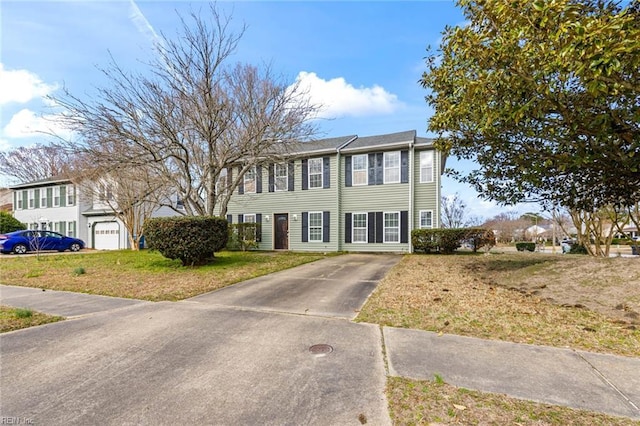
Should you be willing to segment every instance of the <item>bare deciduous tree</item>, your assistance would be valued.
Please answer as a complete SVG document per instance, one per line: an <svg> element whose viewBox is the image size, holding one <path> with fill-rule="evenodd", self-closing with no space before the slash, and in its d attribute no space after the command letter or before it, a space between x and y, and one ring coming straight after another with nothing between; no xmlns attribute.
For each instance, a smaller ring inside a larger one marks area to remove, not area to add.
<svg viewBox="0 0 640 426"><path fill-rule="evenodd" d="M480 224L480 219L474 216L469 216L466 204L464 202L460 197L458 193L456 193L452 196L443 196L441 199L441 219L443 228L461 228L471 226L476 226Z"/></svg>
<svg viewBox="0 0 640 426"><path fill-rule="evenodd" d="M112 60L111 66L102 70L109 81L92 100L83 100L67 91L55 101L67 109L66 124L81 135L82 143L76 147L109 169L148 168L165 186L173 189L183 201L187 215L224 215L232 192L242 180L245 173L260 162L277 161L297 141L309 139L317 131L313 120L318 110L298 84L290 84L274 74L269 66L258 67L245 64L227 65L245 29L235 34L229 30L230 17L221 15L213 5L209 14L191 13L189 23L182 19L182 31L174 40L162 35L162 42L157 44L158 58L150 63L147 75L128 73Z"/></svg>
<svg viewBox="0 0 640 426"><path fill-rule="evenodd" d="M66 150L60 146L54 144L50 145L38 144L34 146L16 148L7 152L0 152L0 174L13 178L19 183L31 182L50 178L68 173L73 163L73 156Z"/></svg>

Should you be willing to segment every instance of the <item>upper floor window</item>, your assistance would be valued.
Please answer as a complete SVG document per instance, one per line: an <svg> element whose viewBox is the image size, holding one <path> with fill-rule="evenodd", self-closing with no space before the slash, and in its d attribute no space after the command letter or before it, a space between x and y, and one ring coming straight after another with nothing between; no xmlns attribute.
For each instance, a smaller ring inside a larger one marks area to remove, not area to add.
<svg viewBox="0 0 640 426"><path fill-rule="evenodd" d="M275 187L275 191L288 191L288 168L287 164L282 164L275 164L274 167L275 182L274 180Z"/></svg>
<svg viewBox="0 0 640 426"><path fill-rule="evenodd" d="M67 185L66 190L67 200L66 205L69 206L73 206L75 203L76 194L75 193L75 186L73 185Z"/></svg>
<svg viewBox="0 0 640 426"><path fill-rule="evenodd" d="M57 186L53 188L53 206L55 207L59 207L60 205L60 197L61 191L59 186Z"/></svg>
<svg viewBox="0 0 640 426"><path fill-rule="evenodd" d="M40 190L40 195L41 197L40 202L40 206L41 208L45 208L49 207L48 203L47 194L47 190L48 189L44 188Z"/></svg>
<svg viewBox="0 0 640 426"><path fill-rule="evenodd" d="M354 155L352 158L352 183L354 186L359 185L368 185L368 154L363 154L361 155Z"/></svg>
<svg viewBox="0 0 640 426"><path fill-rule="evenodd" d="M434 178L434 151L421 151L420 154L420 183L426 183L433 182Z"/></svg>
<svg viewBox="0 0 640 426"><path fill-rule="evenodd" d="M420 211L420 228L433 228L433 212L431 211Z"/></svg>
<svg viewBox="0 0 640 426"><path fill-rule="evenodd" d="M384 183L400 183L400 151L395 151L393 152L384 152Z"/></svg>
<svg viewBox="0 0 640 426"><path fill-rule="evenodd" d="M256 170L255 166L251 166L245 173L243 179L244 193L256 193Z"/></svg>
<svg viewBox="0 0 640 426"><path fill-rule="evenodd" d="M308 184L309 188L323 188L323 158L315 158L308 160Z"/></svg>
<svg viewBox="0 0 640 426"><path fill-rule="evenodd" d="M23 195L23 191L18 191L17 194L17 208L15 209L24 209L25 207L23 203L24 202Z"/></svg>
<svg viewBox="0 0 640 426"><path fill-rule="evenodd" d="M31 209L35 208L35 191L32 189L31 188L28 192L28 196L29 200L28 204L28 208Z"/></svg>

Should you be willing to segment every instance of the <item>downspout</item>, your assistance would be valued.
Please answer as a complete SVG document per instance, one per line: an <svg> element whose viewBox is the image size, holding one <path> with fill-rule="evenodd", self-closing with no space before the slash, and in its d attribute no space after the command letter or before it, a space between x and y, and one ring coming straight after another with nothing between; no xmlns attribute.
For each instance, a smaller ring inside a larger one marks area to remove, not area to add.
<svg viewBox="0 0 640 426"><path fill-rule="evenodd" d="M413 174L414 150L414 142L413 140L409 142L408 176L409 180L409 197L408 228L408 237L409 253L413 252L412 242L411 235L414 225L414 190L415 185L414 184L415 177Z"/></svg>
<svg viewBox="0 0 640 426"><path fill-rule="evenodd" d="M343 168L341 162L341 150L359 137L356 135L345 143L336 148L337 158L337 168L336 179L337 195L336 199L337 203L337 230L338 242L337 246L338 252L341 252L343 248L344 240L339 231L342 223L342 218L343 214L342 207L342 190L344 181L341 177Z"/></svg>

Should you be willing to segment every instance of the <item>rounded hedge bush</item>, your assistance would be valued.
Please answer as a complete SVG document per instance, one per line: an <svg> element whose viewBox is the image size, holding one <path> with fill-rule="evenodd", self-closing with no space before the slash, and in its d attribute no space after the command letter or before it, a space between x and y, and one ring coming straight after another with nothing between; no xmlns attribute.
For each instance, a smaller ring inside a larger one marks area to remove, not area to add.
<svg viewBox="0 0 640 426"><path fill-rule="evenodd" d="M146 221L144 228L145 241L150 249L156 250L169 259L180 259L183 265L201 265L206 263L214 257L214 253L223 249L227 243L228 235L228 224L226 219L217 217L205 217L201 216L195 217L190 216L186 217L173 217L153 218Z"/></svg>
<svg viewBox="0 0 640 426"><path fill-rule="evenodd" d="M0 211L0 233L7 233L27 229L25 225L19 221L8 212Z"/></svg>

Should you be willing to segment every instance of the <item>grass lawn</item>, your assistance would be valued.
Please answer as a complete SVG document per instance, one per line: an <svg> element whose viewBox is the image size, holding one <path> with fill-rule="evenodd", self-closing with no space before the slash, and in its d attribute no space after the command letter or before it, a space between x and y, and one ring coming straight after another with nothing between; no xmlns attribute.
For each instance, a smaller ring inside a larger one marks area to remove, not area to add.
<svg viewBox="0 0 640 426"><path fill-rule="evenodd" d="M546 255L538 253L507 253L484 255L407 255L385 277L358 316L357 321L491 339L563 347L636 357L640 356L640 332L636 315L640 301L640 260L627 258L596 259L585 256ZM437 376L432 382L389 377L387 383L387 395L394 424L403 425L455 424L464 425L637 425L637 421L590 412L520 400L501 395L473 391L448 385Z"/></svg>
<svg viewBox="0 0 640 426"><path fill-rule="evenodd" d="M158 253L146 250L136 251L123 250L94 253L35 256L5 256L0 261L0 267L3 284L69 291L154 301L176 301L218 289L234 283L317 260L327 256L321 254L311 253L233 252L216 253L216 259L209 265L198 267L183 267L179 260L168 260Z"/></svg>
<svg viewBox="0 0 640 426"><path fill-rule="evenodd" d="M8 307L0 305L0 333L16 330L20 329L59 321L65 319L62 317L48 315L33 311L29 309Z"/></svg>

